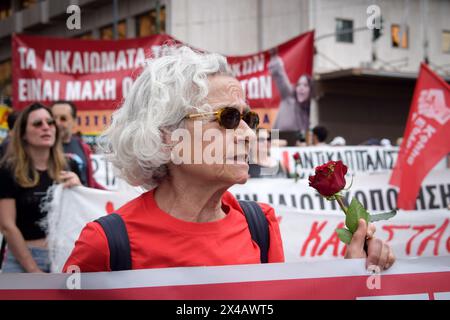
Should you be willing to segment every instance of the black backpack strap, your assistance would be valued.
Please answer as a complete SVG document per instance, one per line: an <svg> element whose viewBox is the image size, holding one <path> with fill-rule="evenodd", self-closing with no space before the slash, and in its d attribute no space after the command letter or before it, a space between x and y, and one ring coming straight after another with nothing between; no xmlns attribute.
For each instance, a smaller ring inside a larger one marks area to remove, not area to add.
<svg viewBox="0 0 450 320"><path fill-rule="evenodd" d="M110 265L111 271L131 270L131 252L127 229L125 224L121 216L115 213L111 213L94 221L101 225L107 238L110 252Z"/></svg>
<svg viewBox="0 0 450 320"><path fill-rule="evenodd" d="M256 242L260 248L261 263L267 263L268 259L269 241L270 241L269 234L269 228L267 219L260 206L256 202L252 201L240 200L239 203L244 212L249 228L251 235L252 240Z"/></svg>

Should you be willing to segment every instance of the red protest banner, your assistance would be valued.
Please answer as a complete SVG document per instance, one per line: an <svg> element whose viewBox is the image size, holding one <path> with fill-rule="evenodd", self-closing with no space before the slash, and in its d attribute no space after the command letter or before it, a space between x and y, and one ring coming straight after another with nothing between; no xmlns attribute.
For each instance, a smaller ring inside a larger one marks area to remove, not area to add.
<svg viewBox="0 0 450 320"><path fill-rule="evenodd" d="M449 90L450 86L424 64L422 64L417 82L404 135L403 143L400 148L397 162L391 177L390 184L400 187L397 204L398 208L409 210L413 210L416 205L416 198L421 184L423 180L429 172L444 156L450 152L450 108L448 104L449 98Z"/></svg>
<svg viewBox="0 0 450 320"><path fill-rule="evenodd" d="M169 36L164 34L141 38L116 41L108 40L87 40L56 38L22 35L14 35L12 39L13 85L13 96L14 108L20 110L34 102L39 102L49 105L52 101L61 100L75 101L78 111L78 125L76 130L83 133L96 134L102 131L110 122L112 111L117 108L129 89L145 59L152 55L157 56L161 54L161 45L167 41L177 42Z"/></svg>
<svg viewBox="0 0 450 320"><path fill-rule="evenodd" d="M79 110L78 125L77 129L84 133L99 133L109 124L111 112L119 106L146 59L164 54L162 45L166 43L182 43L168 35L163 34L148 37L122 40L89 40L54 38L23 35L14 35L12 39L13 59L13 94L14 108L19 110L33 102L40 102L47 104L57 100L65 100L74 101ZM262 121L265 127L270 127L277 112L280 99L277 87L273 82L268 66L270 56L268 50L253 55L228 58L234 74L241 82L243 88L246 92L251 107L261 112ZM307 32L277 47L278 56L283 60L286 74L293 87L300 77L305 74L311 77L312 71L313 45L313 32Z"/></svg>
<svg viewBox="0 0 450 320"><path fill-rule="evenodd" d="M297 84L302 76L306 76L309 80L312 76L314 49L313 45L314 39L314 32L310 31L302 34L276 47L269 50L246 56L231 56L227 58L234 74L240 81L245 92L250 105L259 114L262 121L262 127L271 128L275 122L280 102L285 99L297 99L295 92ZM305 101L309 110L310 99L311 99L310 91L308 91ZM274 64L272 60L278 57L282 60L279 64ZM299 123L296 122L297 130L301 129ZM269 67L271 63L275 66L273 68Z"/></svg>
<svg viewBox="0 0 450 320"><path fill-rule="evenodd" d="M50 300L81 299L86 300L147 299L162 300L166 299L177 300L262 300L331 299L335 300L350 299L412 299L431 300L450 299L450 278L449 257L427 258L398 260L392 268L386 271L369 273L364 268L365 259L294 263L280 263L226 266L149 269L115 272L52 274L0 274L0 299L5 300L31 299L40 300Z"/></svg>
<svg viewBox="0 0 450 320"><path fill-rule="evenodd" d="M116 41L106 40L89 40L69 39L22 35L15 35L12 40L13 58L13 91L14 107L19 110L31 103L37 101L47 103L57 100L68 100L76 102L78 109L83 110L103 110L114 109L128 90L138 69L143 65L145 59L152 55L159 55L161 46L165 42L173 39L167 35L156 35L148 37Z"/></svg>

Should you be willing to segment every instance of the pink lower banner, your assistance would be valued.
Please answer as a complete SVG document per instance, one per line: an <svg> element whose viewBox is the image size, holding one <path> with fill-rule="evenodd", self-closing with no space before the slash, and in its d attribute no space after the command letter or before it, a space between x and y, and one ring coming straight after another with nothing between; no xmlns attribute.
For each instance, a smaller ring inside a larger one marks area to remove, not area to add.
<svg viewBox="0 0 450 320"><path fill-rule="evenodd" d="M433 300L450 299L450 256L442 257L400 259L387 271L367 273L364 259L253 265L153 269L113 272L58 274L0 274L0 299L5 300L27 299L50 300L81 299L86 300L111 299L200 300L287 300L310 299L404 299Z"/></svg>

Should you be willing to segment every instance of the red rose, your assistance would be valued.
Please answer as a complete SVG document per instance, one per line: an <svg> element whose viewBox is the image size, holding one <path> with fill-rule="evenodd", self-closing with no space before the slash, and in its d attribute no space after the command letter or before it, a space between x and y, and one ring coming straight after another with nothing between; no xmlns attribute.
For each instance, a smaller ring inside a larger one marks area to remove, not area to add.
<svg viewBox="0 0 450 320"><path fill-rule="evenodd" d="M293 159L297 161L300 160L300 156L299 152L297 152L293 155Z"/></svg>
<svg viewBox="0 0 450 320"><path fill-rule="evenodd" d="M323 165L316 167L315 171L315 175L309 177L309 185L317 190L321 195L329 197L337 193L343 189L346 184L345 175L347 172L347 167L340 161L330 161Z"/></svg>

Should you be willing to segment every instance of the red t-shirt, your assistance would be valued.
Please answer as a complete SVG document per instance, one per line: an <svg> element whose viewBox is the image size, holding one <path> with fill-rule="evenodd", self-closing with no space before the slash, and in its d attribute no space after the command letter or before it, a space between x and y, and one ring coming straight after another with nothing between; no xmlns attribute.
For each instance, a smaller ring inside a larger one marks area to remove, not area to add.
<svg viewBox="0 0 450 320"><path fill-rule="evenodd" d="M129 236L131 251L132 269L138 269L193 266L209 266L260 263L260 253L259 246L252 241L247 222L238 202L231 193L226 192L222 198L222 203L228 210L226 217L216 221L203 223L188 222L176 218L161 210L156 204L153 191L149 191L129 202L116 211L124 220ZM101 226L95 222L90 222L85 226L76 242L73 250L64 267L64 273L70 265L77 265L84 272L110 271L110 258L107 238ZM284 256L279 226L273 208L265 204L260 204L269 224L270 242L268 257L268 262L284 262Z"/></svg>

